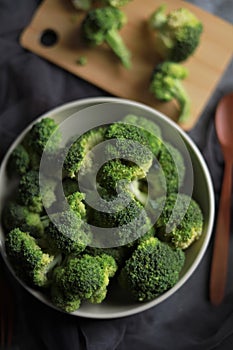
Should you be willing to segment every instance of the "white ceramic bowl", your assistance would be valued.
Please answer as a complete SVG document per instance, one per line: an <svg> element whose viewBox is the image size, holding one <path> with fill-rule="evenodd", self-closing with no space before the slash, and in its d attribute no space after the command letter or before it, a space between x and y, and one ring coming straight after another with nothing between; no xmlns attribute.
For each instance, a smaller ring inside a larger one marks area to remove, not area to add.
<svg viewBox="0 0 233 350"><path fill-rule="evenodd" d="M194 178L193 196L199 204L203 212L204 218L204 224L203 233L200 239L193 244L186 252L186 261L178 282L174 287L152 301L143 303L136 303L128 299L124 292L116 288L112 288L108 296L104 302L98 305L83 303L80 309L73 313L75 315L85 317L101 319L123 317L138 313L148 309L160 303L172 295L187 281L199 264L205 252L210 239L213 225L214 215L214 194L210 175L202 156L198 149L192 141L180 127L165 116L159 112L145 105L128 100L116 98L100 97L102 98L94 98L84 99L65 104L50 111L39 118L50 117L60 122L77 112L84 110L84 108L105 103L117 104L122 111L123 116L130 113L147 117L154 120L161 128L165 140L174 144L173 135L178 133L181 138L184 142L190 155ZM26 133L31 128L30 124L27 129L17 138L8 151L1 165L0 172L0 208L3 208L7 196L10 190L10 186L9 181L6 175L6 164L10 154ZM28 287L25 283L18 279L10 265L4 247L4 232L2 226L0 226L0 249L3 257L8 267L17 280L32 294L38 299L51 307L55 308L53 304L41 293ZM121 117L112 108L112 121ZM82 118L82 113L78 113L76 118L80 118L80 125L86 122ZM178 149L180 144L175 144Z"/></svg>

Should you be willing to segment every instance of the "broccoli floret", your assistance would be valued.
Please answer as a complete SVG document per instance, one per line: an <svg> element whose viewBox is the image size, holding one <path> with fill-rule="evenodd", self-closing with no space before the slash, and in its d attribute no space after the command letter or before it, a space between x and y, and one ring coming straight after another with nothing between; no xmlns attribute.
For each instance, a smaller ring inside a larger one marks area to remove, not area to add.
<svg viewBox="0 0 233 350"><path fill-rule="evenodd" d="M167 102L173 100L177 100L179 104L180 108L180 114L177 122L185 122L189 118L190 114L190 98L182 84L180 81L187 77L188 73L187 69L179 64L168 61L158 64L154 71L152 75L152 79L149 88L151 93L159 100L163 102Z"/></svg>
<svg viewBox="0 0 233 350"><path fill-rule="evenodd" d="M159 196L165 188L168 194L178 192L182 185L184 180L185 172L185 166L184 159L182 155L179 150L169 143L165 142L161 147L161 149L158 158L159 165L161 170L156 171L154 172L150 181L153 181L152 186L154 189L154 196Z"/></svg>
<svg viewBox="0 0 233 350"><path fill-rule="evenodd" d="M53 257L43 252L37 243L35 239L29 233L22 231L18 228L14 228L16 229L11 230L6 237L5 244L7 254L17 275L21 278L27 283L32 286L36 286L43 287L48 285L49 281L48 274L50 271L56 264L59 261Z"/></svg>
<svg viewBox="0 0 233 350"><path fill-rule="evenodd" d="M149 230L151 226L151 222L143 206L139 202L135 200L132 194L128 192L121 192L117 198L111 198L108 200L101 201L98 203L96 198L95 204L98 206L98 210L92 209L89 214L89 223L94 226L104 228L117 228L116 232L109 232L109 236L110 237L106 236L106 241L111 240L111 242L114 242L115 246L129 245L141 236L145 234Z"/></svg>
<svg viewBox="0 0 233 350"><path fill-rule="evenodd" d="M94 46L103 44L105 42L107 43L122 63L124 67L129 68L131 67L130 53L128 49L125 45L119 33L118 32L123 26L127 21L126 15L122 11L118 9L113 7L108 6L101 8L93 9L88 12L82 24L82 35L85 41L89 44Z"/></svg>
<svg viewBox="0 0 233 350"><path fill-rule="evenodd" d="M90 130L81 136L71 145L64 161L63 169L64 175L70 178L75 178L79 172L84 175L91 169L93 164L93 160L91 157L90 152L87 157L87 153L94 147L104 140L105 127L101 127L99 128Z"/></svg>
<svg viewBox="0 0 233 350"><path fill-rule="evenodd" d="M110 125L107 129L105 134L105 138L109 141L106 146L106 155L109 157L122 159L126 164L135 163L146 173L152 165L153 155L150 149L150 145L148 141L147 135L143 133L143 129L138 127L134 125L121 122L117 122Z"/></svg>
<svg viewBox="0 0 233 350"><path fill-rule="evenodd" d="M135 300L143 302L144 301L149 301L157 297L175 285L179 279L179 275L183 266L185 258L184 252L179 249L172 249L168 244L161 242L156 237L152 237L138 245L131 257L127 260L125 265L120 274L119 279L120 285L131 293Z"/></svg>
<svg viewBox="0 0 233 350"><path fill-rule="evenodd" d="M52 294L53 302L59 307L69 311L75 311L79 305L78 301L82 300L86 300L92 303L101 303L106 297L107 291L107 287L109 283L109 278L113 277L117 269L116 261L112 257L105 254L98 256L91 256L86 254L79 258L72 258L63 266L56 268L54 275L54 281L52 287ZM56 293L58 290L58 297Z"/></svg>
<svg viewBox="0 0 233 350"><path fill-rule="evenodd" d="M202 233L203 225L203 215L201 210L199 206L195 200L191 198L187 195L179 193L181 194L172 194L167 197L164 207L161 214L156 223L156 234L161 240L169 243L175 247L180 247L178 248L184 249L188 248L195 240L199 239Z"/></svg>
<svg viewBox="0 0 233 350"><path fill-rule="evenodd" d="M200 41L200 37L203 30L203 25L199 19L189 10L185 8L180 8L172 11L166 15L166 6L162 5L149 17L149 24L152 29L156 31L155 41L156 49L163 59L178 62L185 60L192 55L198 46Z"/></svg>
<svg viewBox="0 0 233 350"><path fill-rule="evenodd" d="M53 133L55 133L58 127L57 123L52 119L50 118L43 118L42 120L34 124L27 134L24 141L23 141L25 148L30 150L31 149L35 152L40 156L41 156L45 148L45 146L47 151L52 153L56 151L59 143L61 139L61 137L60 133L56 132L56 134ZM54 138L52 136L54 134Z"/></svg>
<svg viewBox="0 0 233 350"><path fill-rule="evenodd" d="M39 172L35 170L31 170L21 177L19 184L18 197L21 204L27 206L29 210L33 212L40 213L43 211L43 207L49 208L56 200L55 189L57 184L55 180L47 178L44 178L43 182L41 187L39 181Z"/></svg>
<svg viewBox="0 0 233 350"><path fill-rule="evenodd" d="M131 251L129 247L124 246L120 246L120 247L107 248L87 247L85 251L85 253L93 256L99 256L103 254L106 254L112 256L116 262L118 267L123 267L124 263L127 258L129 258L130 252Z"/></svg>
<svg viewBox="0 0 233 350"><path fill-rule="evenodd" d="M3 215L3 219L4 227L5 227L7 231L9 231L17 227L24 231L28 232L32 235L37 238L42 236L44 231L44 226L42 222L38 213L34 213L29 211L27 207L23 206L20 205L15 202L9 202L5 208L4 207Z"/></svg>
<svg viewBox="0 0 233 350"><path fill-rule="evenodd" d="M48 246L48 250L52 252L58 252L66 254L79 254L84 251L86 247L91 241L91 234L88 227L83 220L73 210L69 210L57 214L53 214L51 217L53 221L50 221L49 225L45 229L45 236Z"/></svg>
<svg viewBox="0 0 233 350"><path fill-rule="evenodd" d="M25 148L20 144L13 150L9 158L7 165L7 170L9 175L12 176L21 176L26 173L29 169L30 165L30 160L29 155Z"/></svg>
<svg viewBox="0 0 233 350"><path fill-rule="evenodd" d="M125 116L122 121L126 123L132 124L140 128L141 128L141 132L144 134L148 141L148 144L152 153L153 153L156 157L158 153L162 142L162 138L161 131L160 127L151 120L148 119L143 117L130 114L130 115Z"/></svg>
<svg viewBox="0 0 233 350"><path fill-rule="evenodd" d="M71 210L75 212L75 214L79 217L83 219L86 217L86 208L84 202L83 202L85 198L85 194L77 191L67 196L67 201Z"/></svg>
<svg viewBox="0 0 233 350"><path fill-rule="evenodd" d="M43 211L43 206L39 183L39 173L35 170L31 170L21 177L19 184L18 195L20 203L23 205L27 206L29 210L33 212L40 213Z"/></svg>
<svg viewBox="0 0 233 350"><path fill-rule="evenodd" d="M136 179L144 178L146 174L140 167L134 164L132 165L127 165L123 163L118 159L114 159L104 164L99 171L97 175L97 180L101 187L105 188L110 192L114 194L121 190L126 189L127 185L132 181Z"/></svg>
<svg viewBox="0 0 233 350"><path fill-rule="evenodd" d="M54 305L58 307L60 309L68 313L70 313L76 311L81 305L81 301L79 295L77 295L73 293L67 293L66 289L61 285L58 284L60 283L63 278L64 272L63 274L63 269L59 268L56 268L53 274L53 282L51 286L50 295L52 301Z"/></svg>

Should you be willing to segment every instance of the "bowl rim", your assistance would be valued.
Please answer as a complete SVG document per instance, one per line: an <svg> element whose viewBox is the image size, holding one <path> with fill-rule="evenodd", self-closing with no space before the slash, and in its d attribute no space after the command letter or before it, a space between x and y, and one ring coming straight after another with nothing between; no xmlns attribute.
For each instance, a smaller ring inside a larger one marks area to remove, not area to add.
<svg viewBox="0 0 233 350"><path fill-rule="evenodd" d="M215 199L212 181L210 173L206 163L198 147L186 132L176 123L161 112L142 103L127 99L114 97L90 97L73 100L55 107L42 114L31 122L16 138L12 143L5 154L0 165L0 188L1 186L1 179L4 174L8 157L12 151L31 127L35 123L44 118L52 116L73 108L80 107L88 108L96 104L107 103L119 103L133 106L146 110L174 128L181 135L184 140L184 142L188 144L196 156L201 167L206 181L207 186L209 206L208 221L208 225L206 231L206 236L200 249L194 261L187 271L173 287L155 299L124 311L108 313L101 313L101 314L84 311L81 309L69 314L72 315L86 318L99 319L111 319L125 317L133 315L147 310L159 304L167 299L181 288L188 280L200 263L207 249L210 240L214 222L215 210ZM46 305L54 309L64 313L65 312L58 308L40 294L34 289L27 286L21 279L17 277L7 258L7 256L1 241L1 235L4 235L4 231L0 225L0 252L5 263L14 277L24 288L28 292Z"/></svg>

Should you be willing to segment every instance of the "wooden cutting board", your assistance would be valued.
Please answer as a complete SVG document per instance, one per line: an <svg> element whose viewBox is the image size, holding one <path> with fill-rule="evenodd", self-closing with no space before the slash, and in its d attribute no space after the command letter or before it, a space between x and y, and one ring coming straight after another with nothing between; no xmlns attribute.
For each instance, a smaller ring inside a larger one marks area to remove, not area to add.
<svg viewBox="0 0 233 350"><path fill-rule="evenodd" d="M159 103L148 91L151 73L155 65L160 59L156 53L153 34L147 27L146 22L151 13L161 4L161 0L134 0L122 8L128 18L128 23L121 31L122 38L132 53L132 68L128 70L121 66L118 60L107 46L92 48L85 47L80 38L80 24L85 14L75 10L68 0L45 0L38 9L29 25L23 32L20 38L20 42L22 46L59 66L107 91L113 95L142 102L159 110L172 119L177 121L178 107L175 103ZM204 28L200 44L195 54L183 64L189 69L189 77L183 82L192 102L191 116L187 122L180 126L186 130L191 129L199 117L203 108L207 102L226 67L230 61L233 49L233 26L226 22L188 3L177 0L166 0L168 11L182 6L191 10L203 22ZM41 43L42 34L48 29L52 30L59 36L55 45L48 47ZM77 62L81 56L86 56L88 64L81 66Z"/></svg>

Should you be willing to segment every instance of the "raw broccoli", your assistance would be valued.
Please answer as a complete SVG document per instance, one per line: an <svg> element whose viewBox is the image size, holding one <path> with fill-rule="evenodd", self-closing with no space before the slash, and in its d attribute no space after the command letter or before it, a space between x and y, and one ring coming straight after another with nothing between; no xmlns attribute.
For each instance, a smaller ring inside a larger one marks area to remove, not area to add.
<svg viewBox="0 0 233 350"><path fill-rule="evenodd" d="M23 141L23 145L29 153L30 156L34 151L40 158L46 146L47 152L52 153L56 152L61 139L61 134L57 130L58 126L54 119L50 118L43 118L42 120L34 124L27 134Z"/></svg>
<svg viewBox="0 0 233 350"><path fill-rule="evenodd" d="M84 253L85 253L92 256L99 256L103 254L106 254L112 256L116 262L118 267L123 267L124 263L127 258L129 258L130 254L131 251L129 247L125 246L121 246L119 247L107 248L87 247Z"/></svg>
<svg viewBox="0 0 233 350"><path fill-rule="evenodd" d="M4 227L5 227L7 231L9 231L17 227L24 231L28 232L32 235L37 238L42 236L44 231L44 226L38 213L34 213L29 211L27 207L23 206L20 205L15 202L9 202L4 209L3 214L3 219Z"/></svg>
<svg viewBox="0 0 233 350"><path fill-rule="evenodd" d="M31 170L21 177L19 184L19 189L18 194L19 200L22 205L27 206L30 211L38 213L42 212L44 207L48 208L54 203L56 199L55 192L56 185L56 181L52 179L44 178L43 184L40 188L39 177L39 172L35 170Z"/></svg>
<svg viewBox="0 0 233 350"><path fill-rule="evenodd" d="M179 275L183 266L185 258L184 252L180 249L173 249L167 244L159 241L158 238L152 237L147 240L143 241L135 250L132 255L127 261L119 276L119 281L122 287L131 293L135 300L143 302L144 301L149 301L157 297L175 285L179 279Z"/></svg>
<svg viewBox="0 0 233 350"><path fill-rule="evenodd" d="M169 102L167 101L177 100L179 104L180 110L180 114L177 122L184 122L189 118L190 114L190 98L182 84L181 81L187 77L188 73L187 69L180 64L169 61L163 62L157 65L152 75L152 78L149 89L152 94L159 100L163 102Z"/></svg>
<svg viewBox="0 0 233 350"><path fill-rule="evenodd" d="M94 303L101 303L106 297L107 291L107 287L109 283L109 278L113 277L117 269L116 261L111 256L104 254L97 256L92 256L85 254L79 258L74 258L68 259L68 262L63 266L56 268L54 274L54 281L52 287L52 300L58 307L69 312L74 311L80 306L80 301L85 300Z"/></svg>
<svg viewBox="0 0 233 350"><path fill-rule="evenodd" d="M152 190L155 193L151 193L153 198L160 196L166 189L166 193L173 193L178 192L182 185L184 180L185 172L185 166L184 159L182 155L179 150L169 143L165 142L161 147L160 152L158 158L159 167L153 172L152 176L147 180L152 182L151 185Z"/></svg>
<svg viewBox="0 0 233 350"><path fill-rule="evenodd" d="M152 29L156 31L155 41L156 49L163 59L178 62L185 60L192 55L198 46L200 41L200 37L203 30L203 25L199 19L189 10L185 8L180 8L172 11L168 14L165 13L166 9L166 5L162 5L149 17L149 24Z"/></svg>
<svg viewBox="0 0 233 350"><path fill-rule="evenodd" d="M156 234L161 240L169 243L175 247L180 247L178 248L184 249L188 248L195 240L199 239L202 233L203 225L203 215L201 210L199 206L195 200L191 198L187 195L179 193L180 194L173 194L169 195L166 199L165 205L160 216L157 221L155 225L156 229Z"/></svg>
<svg viewBox="0 0 233 350"><path fill-rule="evenodd" d="M106 236L106 242L114 242L115 246L120 246L130 244L143 235L151 228L151 222L149 217L143 206L139 202L135 200L132 194L128 192L121 192L117 198L112 197L108 200L97 202L97 199L94 204L98 203L98 210L92 209L89 214L89 223L94 226L104 228L117 228L116 232L109 232L109 236Z"/></svg>
<svg viewBox="0 0 233 350"><path fill-rule="evenodd" d="M99 127L100 128L90 130L81 136L73 143L69 149L65 159L63 167L64 177L75 178L80 171L83 175L84 174L92 169L93 161L90 154L86 154L94 147L104 140L104 136L105 128Z"/></svg>
<svg viewBox="0 0 233 350"><path fill-rule="evenodd" d="M66 254L78 254L85 250L86 246L91 242L91 234L88 227L84 221L73 210L69 210L59 213L55 214L51 217L53 221L50 221L49 225L45 229L45 238L48 244L48 250L52 252L58 252Z"/></svg>
<svg viewBox="0 0 233 350"><path fill-rule="evenodd" d="M61 135L58 130L58 126L54 120L50 118L45 118L40 121L34 124L28 132L24 138L22 142L23 147L25 148L29 155L30 161L30 168L35 169L35 170L39 169L42 155L46 146L46 156L48 160L54 161L58 155L57 152L59 149L59 144L61 140Z"/></svg>
<svg viewBox="0 0 233 350"><path fill-rule="evenodd" d="M123 26L127 21L126 15L120 10L110 6L101 8L93 9L88 12L82 24L82 35L85 41L89 44L94 46L103 44L105 42L107 43L122 63L125 68L130 68L131 64L130 53L128 49L125 45L119 33L118 32Z"/></svg>
<svg viewBox="0 0 233 350"><path fill-rule="evenodd" d="M21 278L27 283L32 286L37 286L42 287L47 286L49 282L49 278L48 274L52 269L59 261L58 257L51 256L43 252L37 243L35 239L29 233L22 231L18 228L15 228L8 233L6 237L5 244L7 254L14 269L17 275Z"/></svg>
<svg viewBox="0 0 233 350"><path fill-rule="evenodd" d="M162 143L162 139L161 130L159 126L151 120L148 119L140 116L132 115L134 114L129 114L124 117L122 121L126 123L132 124L142 129L141 131L145 136L147 138L150 149L152 153L153 153L156 157L158 153Z"/></svg>
<svg viewBox="0 0 233 350"><path fill-rule="evenodd" d="M107 162L102 166L97 175L97 180L100 185L111 193L116 194L118 191L126 189L131 182L136 179L144 178L146 174L140 167L134 164L132 165L127 165L123 163L118 159L114 159L108 162Z"/></svg>
<svg viewBox="0 0 233 350"><path fill-rule="evenodd" d="M121 122L117 122L110 125L107 129L105 135L106 140L110 140L109 141L106 146L106 157L117 158L121 159L127 164L137 164L146 173L152 165L153 155L150 149L150 145L147 136L143 131L143 129L135 125Z"/></svg>
<svg viewBox="0 0 233 350"><path fill-rule="evenodd" d="M12 151L7 164L7 170L9 175L12 176L20 176L24 174L29 170L30 164L30 160L29 155L25 148L20 144Z"/></svg>
<svg viewBox="0 0 233 350"><path fill-rule="evenodd" d="M84 202L83 202L85 198L85 194L77 191L67 196L67 201L71 210L79 217L83 219L86 217L86 208Z"/></svg>

